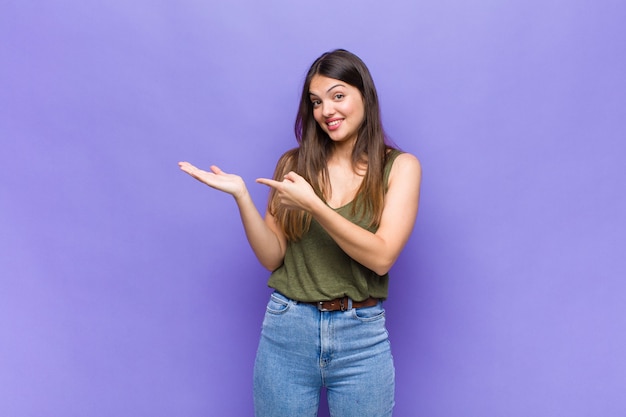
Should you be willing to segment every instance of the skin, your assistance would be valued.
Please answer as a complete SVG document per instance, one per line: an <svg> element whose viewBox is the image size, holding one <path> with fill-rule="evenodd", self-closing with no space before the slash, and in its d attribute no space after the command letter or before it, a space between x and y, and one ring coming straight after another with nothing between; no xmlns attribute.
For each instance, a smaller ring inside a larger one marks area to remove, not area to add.
<svg viewBox="0 0 626 417"><path fill-rule="evenodd" d="M255 182L275 188L280 204L307 211L350 257L380 275L387 273L394 263L408 240L414 225L418 209L421 174L420 162L413 155L406 153L399 155L392 166L380 226L375 234L354 224L333 210L352 201L362 180L365 167L352 168L351 154L364 113L363 101L359 90L341 81L316 75L312 80L310 90L315 120L329 135L334 145L328 164L331 192L327 203L320 199L306 180L294 172L287 173L281 182L266 178L259 178ZM263 266L272 271L282 265L288 241L269 212L263 218L256 208L241 177L226 173L212 165L209 171L202 170L187 162L179 162L182 170L206 185L232 195L236 201L248 240L255 254ZM333 128L328 122L340 122Z"/></svg>

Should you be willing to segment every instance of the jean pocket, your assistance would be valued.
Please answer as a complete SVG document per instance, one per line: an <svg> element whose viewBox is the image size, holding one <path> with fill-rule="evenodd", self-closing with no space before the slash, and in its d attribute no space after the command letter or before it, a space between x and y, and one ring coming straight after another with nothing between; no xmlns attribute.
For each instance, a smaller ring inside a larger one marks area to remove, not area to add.
<svg viewBox="0 0 626 417"><path fill-rule="evenodd" d="M369 307L357 308L353 309L352 312L353 317L361 321L365 322L369 322L379 320L385 318L385 311L380 302L377 305Z"/></svg>
<svg viewBox="0 0 626 417"><path fill-rule="evenodd" d="M266 308L268 313L272 314L277 315L283 314L288 311L291 305L291 301L286 297L279 293L275 293L271 294L271 295Z"/></svg>

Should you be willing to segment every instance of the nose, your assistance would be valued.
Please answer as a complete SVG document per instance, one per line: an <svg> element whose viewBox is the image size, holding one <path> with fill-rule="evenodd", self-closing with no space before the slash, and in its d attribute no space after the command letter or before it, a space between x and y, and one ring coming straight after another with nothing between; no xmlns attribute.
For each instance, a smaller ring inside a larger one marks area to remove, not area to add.
<svg viewBox="0 0 626 417"><path fill-rule="evenodd" d="M334 106L332 102L322 102L322 113L323 117L327 118L335 114L335 111Z"/></svg>

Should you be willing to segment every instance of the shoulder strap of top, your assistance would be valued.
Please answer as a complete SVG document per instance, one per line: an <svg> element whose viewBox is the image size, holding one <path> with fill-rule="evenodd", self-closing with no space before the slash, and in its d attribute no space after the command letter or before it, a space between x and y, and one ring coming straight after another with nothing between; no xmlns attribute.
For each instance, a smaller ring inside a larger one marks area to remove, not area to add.
<svg viewBox="0 0 626 417"><path fill-rule="evenodd" d="M385 192L387 191L388 185L389 176L391 171L392 166L395 160L399 155L403 153L402 151L395 149L391 149L387 158L387 160L384 169L384 176Z"/></svg>

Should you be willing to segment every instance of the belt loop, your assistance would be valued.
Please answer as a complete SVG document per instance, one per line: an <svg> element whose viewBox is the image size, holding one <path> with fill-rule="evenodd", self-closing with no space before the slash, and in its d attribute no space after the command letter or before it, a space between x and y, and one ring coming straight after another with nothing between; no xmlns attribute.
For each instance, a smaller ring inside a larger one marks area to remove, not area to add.
<svg viewBox="0 0 626 417"><path fill-rule="evenodd" d="M353 302L351 298L350 297L346 297L348 301L347 310L351 310L353 307Z"/></svg>

